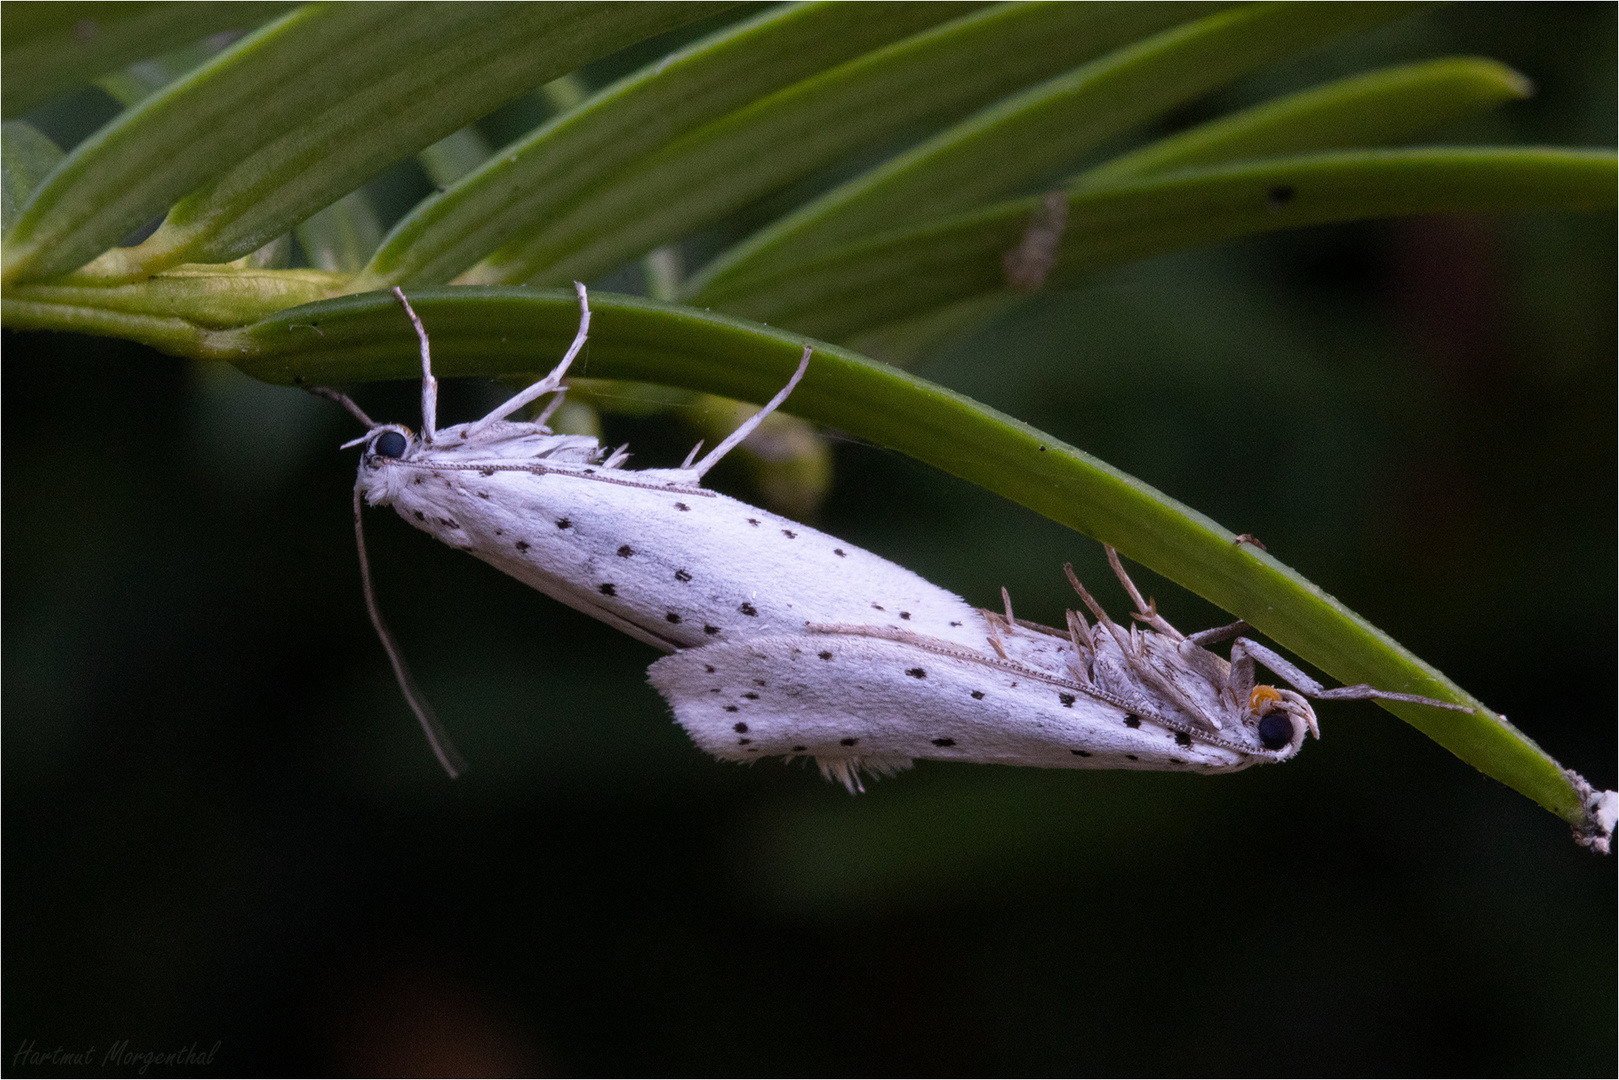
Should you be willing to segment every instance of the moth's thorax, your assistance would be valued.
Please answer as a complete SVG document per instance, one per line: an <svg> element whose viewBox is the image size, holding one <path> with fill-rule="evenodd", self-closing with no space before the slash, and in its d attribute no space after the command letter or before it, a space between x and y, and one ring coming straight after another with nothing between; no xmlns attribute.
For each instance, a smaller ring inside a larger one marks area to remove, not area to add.
<svg viewBox="0 0 1619 1080"><path fill-rule="evenodd" d="M462 424L442 429L430 443L402 425L383 425L368 434L362 455L357 483L370 505L390 505L421 467L437 465L458 468L482 463L504 466L534 462L591 466L605 455L597 440L589 436L559 435L540 425L499 420L470 436L471 425ZM389 454L380 442L387 432L394 432L405 442L402 452Z"/></svg>

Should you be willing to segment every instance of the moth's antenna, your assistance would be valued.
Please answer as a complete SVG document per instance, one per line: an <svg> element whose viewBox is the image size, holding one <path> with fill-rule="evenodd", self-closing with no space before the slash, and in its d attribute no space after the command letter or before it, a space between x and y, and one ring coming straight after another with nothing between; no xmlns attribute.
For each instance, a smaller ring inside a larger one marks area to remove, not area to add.
<svg viewBox="0 0 1619 1080"><path fill-rule="evenodd" d="M416 716L437 759L452 779L458 778L467 769L467 764L456 749L406 665L401 649L382 616L375 596L363 529L362 492L358 486L354 492L355 529L364 596L370 618L393 668L398 683L407 702Z"/></svg>
<svg viewBox="0 0 1619 1080"><path fill-rule="evenodd" d="M422 391L422 414L424 441L431 444L436 434L436 405L437 379L432 375L429 340L422 322L414 311L401 288L394 286L391 291L406 312L415 330L419 343L423 374Z"/></svg>
<svg viewBox="0 0 1619 1080"><path fill-rule="evenodd" d="M561 388L562 381L569 367L581 350L587 340L591 318L586 287L582 283L574 282L581 312L580 323L574 339L564 357L551 372L467 428L467 435L471 437L487 426L509 415L516 410L546 394Z"/></svg>
<svg viewBox="0 0 1619 1080"><path fill-rule="evenodd" d="M307 391L315 395L332 401L340 405L369 430L378 426L354 401L345 394L327 387L305 387Z"/></svg>
<svg viewBox="0 0 1619 1080"><path fill-rule="evenodd" d="M813 345L806 344L798 367L786 385L762 408L739 426L692 468L699 478L720 461L728 452L745 439L774 411L784 402L804 376L813 351Z"/></svg>

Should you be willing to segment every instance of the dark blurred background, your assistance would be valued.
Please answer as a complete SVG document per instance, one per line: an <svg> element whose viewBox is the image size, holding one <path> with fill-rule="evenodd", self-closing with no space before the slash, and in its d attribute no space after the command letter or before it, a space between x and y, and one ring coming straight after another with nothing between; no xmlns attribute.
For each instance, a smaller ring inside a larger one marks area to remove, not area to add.
<svg viewBox="0 0 1619 1080"><path fill-rule="evenodd" d="M7 332L4 341L4 1061L7 1074L72 1075L70 1067L29 1067L16 1051L219 1048L211 1065L179 1073L520 1074L1614 1074L1615 862L1574 846L1563 823L1368 703L1322 705L1323 736L1290 765L1223 777L1035 771L926 763L853 799L805 767L718 765L690 746L644 678L654 652L419 534L385 511L368 518L380 594L413 663L474 769L455 784L443 778L400 699L361 606L349 514L353 425L328 403L111 339ZM918 371L1064 438L1269 546L1270 550L1509 716L1562 762L1610 789L1615 780L1615 216L1544 215L1383 222L1265 237L1123 268L1027 303L935 352ZM840 439L835 487L816 523L984 604L1008 585L1022 616L1061 623L1064 559L1120 604L1094 542L896 454ZM1383 63L1459 52L1495 56L1532 77L1539 95L1442 135L1453 141L1611 146L1615 137L1614 5L1465 5L1428 12L1248 81L1163 129L1275 92ZM679 417L607 418L609 442L630 440L641 465L676 462L688 447ZM1143 570L1143 585L1183 629L1216 624L1223 613ZM364 388L374 415L415 422L415 386ZM58 138L111 110L89 91L53 109ZM448 387L440 415L470 416L488 387ZM389 175L404 207L426 180L410 166Z"/></svg>

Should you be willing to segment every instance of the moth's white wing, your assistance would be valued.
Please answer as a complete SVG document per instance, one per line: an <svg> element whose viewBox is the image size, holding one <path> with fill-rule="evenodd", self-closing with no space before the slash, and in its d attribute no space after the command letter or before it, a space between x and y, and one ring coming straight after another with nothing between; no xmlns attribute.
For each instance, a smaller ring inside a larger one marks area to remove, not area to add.
<svg viewBox="0 0 1619 1080"><path fill-rule="evenodd" d="M1057 672L1037 676L996 665L990 654L945 653L901 641L845 633L755 638L682 651L652 664L649 679L671 704L677 720L699 746L722 759L738 761L776 755L809 755L841 776L864 764L892 767L916 758L1067 768L1111 768L1208 772L1236 771L1265 758L1198 741L1092 697Z"/></svg>
<svg viewBox="0 0 1619 1080"><path fill-rule="evenodd" d="M381 461L374 484L403 517L451 546L471 553L535 588L666 650L763 635L801 633L807 622L883 624L966 644L983 643L983 616L958 597L910 571L857 546L741 502L694 487L669 487L674 471L545 466L540 471L449 463L428 457L418 462Z"/></svg>

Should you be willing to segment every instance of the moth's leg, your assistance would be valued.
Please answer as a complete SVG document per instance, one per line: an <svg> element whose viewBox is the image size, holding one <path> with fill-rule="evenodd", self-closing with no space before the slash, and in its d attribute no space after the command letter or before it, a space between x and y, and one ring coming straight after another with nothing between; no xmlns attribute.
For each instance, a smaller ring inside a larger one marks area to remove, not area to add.
<svg viewBox="0 0 1619 1080"><path fill-rule="evenodd" d="M1235 675L1240 652L1247 667L1251 684L1253 660L1257 660L1304 695L1321 700L1391 700L1431 706L1454 711L1473 712L1470 707L1445 702L1419 695L1379 690L1366 684L1361 684L1327 689L1270 649L1246 638L1239 637L1232 647L1232 666Z"/></svg>
<svg viewBox="0 0 1619 1080"><path fill-rule="evenodd" d="M391 291L405 311L413 326L418 339L423 374L422 385L422 402L421 406L424 440L431 444L436 434L436 408L437 382L432 373L429 340L422 322L414 311L401 288L394 286Z"/></svg>
<svg viewBox="0 0 1619 1080"><path fill-rule="evenodd" d="M574 282L581 312L579 326L574 339L562 360L548 374L465 429L467 436L472 437L490 425L502 419L545 394L562 389L563 377L587 341L591 317L586 288L582 283Z"/></svg>
<svg viewBox="0 0 1619 1080"><path fill-rule="evenodd" d="M813 346L806 343L799 365L787 383L764 407L746 420L691 469L699 479L737 445L750 435L764 420L784 402L804 376L813 351Z"/></svg>
<svg viewBox="0 0 1619 1080"><path fill-rule="evenodd" d="M1002 585L1001 592L1003 600L1006 621L1009 631L1015 628L1017 624L1013 612L1013 608L1008 589Z"/></svg>
<svg viewBox="0 0 1619 1080"><path fill-rule="evenodd" d="M1109 545L1103 545L1110 565L1136 607L1136 614L1132 617L1146 623L1155 630L1168 636L1177 641L1182 640L1184 636L1156 612L1155 603L1144 600L1142 596L1122 566L1117 551Z"/></svg>
<svg viewBox="0 0 1619 1080"><path fill-rule="evenodd" d="M704 440L699 439L680 466L680 469L689 469L703 445Z"/></svg>
<svg viewBox="0 0 1619 1080"><path fill-rule="evenodd" d="M1248 647L1255 644L1249 639L1238 636L1232 646L1230 656L1230 669L1228 684L1239 707L1247 707L1255 683L1254 670L1254 659Z"/></svg>
<svg viewBox="0 0 1619 1080"><path fill-rule="evenodd" d="M1213 628L1187 635L1186 640L1201 647L1227 640L1235 636L1252 630L1251 626L1244 621L1239 620L1231 624L1225 626Z"/></svg>
<svg viewBox="0 0 1619 1080"><path fill-rule="evenodd" d="M1094 656L1095 646L1088 627L1082 615L1068 609L1065 614L1071 640L1076 652L1075 659L1069 666L1071 671L1079 681L1087 685L1091 684L1092 676L1089 666Z"/></svg>
<svg viewBox="0 0 1619 1080"><path fill-rule="evenodd" d="M1130 639L1117 624L1113 622L1101 606L1080 582L1071 564L1064 563L1064 569L1072 586L1103 629L1112 637L1123 655L1128 659L1132 654L1133 645Z"/></svg>

